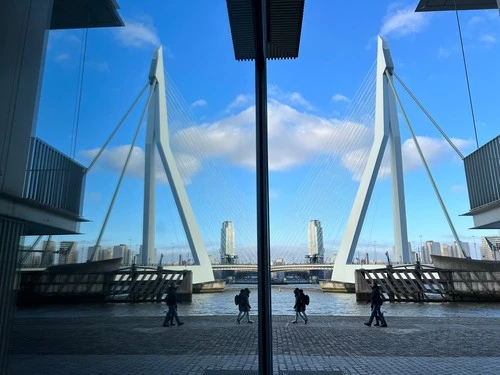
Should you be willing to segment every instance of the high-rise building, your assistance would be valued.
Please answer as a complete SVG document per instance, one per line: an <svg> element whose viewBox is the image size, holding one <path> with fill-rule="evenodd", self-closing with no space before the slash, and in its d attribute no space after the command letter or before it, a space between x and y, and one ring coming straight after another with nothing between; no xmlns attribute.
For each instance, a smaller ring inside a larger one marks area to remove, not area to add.
<svg viewBox="0 0 500 375"><path fill-rule="evenodd" d="M443 256L451 256L450 246L446 244L441 244L441 250L440 254Z"/></svg>
<svg viewBox="0 0 500 375"><path fill-rule="evenodd" d="M54 259L56 248L56 242L54 241L43 241L42 246L42 253L40 266L42 267L46 267L50 266L54 264Z"/></svg>
<svg viewBox="0 0 500 375"><path fill-rule="evenodd" d="M235 249L235 239L234 226L231 221L225 221L222 223L221 234L221 246L220 250L221 258L221 263L225 264L229 263L233 263L236 258Z"/></svg>
<svg viewBox="0 0 500 375"><path fill-rule="evenodd" d="M66 264L77 263L78 258L77 243L78 242L70 241L61 241L59 245L59 259L58 263L61 264Z"/></svg>
<svg viewBox="0 0 500 375"><path fill-rule="evenodd" d="M126 245L125 244L121 244L113 247L113 253L112 257L115 258L122 258L121 266L122 265L126 266L130 265L130 251Z"/></svg>
<svg viewBox="0 0 500 375"><path fill-rule="evenodd" d="M324 258L324 254L323 233L320 221L318 220L310 220L308 227L308 257L314 259L319 263L322 263Z"/></svg>
<svg viewBox="0 0 500 375"><path fill-rule="evenodd" d="M426 264L431 264L431 260L430 253L431 255L431 250L430 248L426 246L422 246L421 250L421 254L422 260L421 258L421 263Z"/></svg>
<svg viewBox="0 0 500 375"><path fill-rule="evenodd" d="M450 246L450 256L460 258L464 258L464 255L461 250L456 241ZM470 257L470 250L469 243L463 242L461 240L461 246L465 253L465 257Z"/></svg>
<svg viewBox="0 0 500 375"><path fill-rule="evenodd" d="M500 253L499 255L500 247L500 236L488 236L486 237L481 237L481 247L480 245L481 259L484 260L500 260Z"/></svg>
<svg viewBox="0 0 500 375"><path fill-rule="evenodd" d="M423 262L425 263L432 263L432 259L431 255L439 255L441 254L441 250L440 243L431 240L426 242L424 246L424 254L429 257Z"/></svg>
<svg viewBox="0 0 500 375"><path fill-rule="evenodd" d="M101 248L100 246L97 246L97 248L94 246L90 246L89 248L88 246L87 259L89 261L97 261L98 259L98 255ZM96 252L97 249L97 254Z"/></svg>

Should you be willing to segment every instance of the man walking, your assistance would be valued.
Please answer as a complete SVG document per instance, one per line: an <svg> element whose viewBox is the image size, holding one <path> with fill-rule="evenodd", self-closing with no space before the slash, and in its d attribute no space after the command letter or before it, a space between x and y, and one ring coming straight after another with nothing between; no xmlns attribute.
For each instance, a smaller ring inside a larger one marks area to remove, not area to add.
<svg viewBox="0 0 500 375"><path fill-rule="evenodd" d="M371 325L375 317L376 321L375 327L379 325L379 319L382 324L379 326L383 327L387 327L385 319L380 309L382 304L382 300L379 287L376 281L374 279L372 283L371 304L371 314L368 322L363 323L367 326L371 326Z"/></svg>
<svg viewBox="0 0 500 375"><path fill-rule="evenodd" d="M172 282L167 291L166 303L168 307L168 311L164 321L163 326L165 327L174 325L173 320L176 320L178 327L184 324L179 318L177 312L177 299L176 288Z"/></svg>
<svg viewBox="0 0 500 375"><path fill-rule="evenodd" d="M241 320L243 320L246 315L247 323L250 323L249 324L253 323L249 316L249 312L251 308L249 301L250 290L247 288L240 290L239 305L238 303L239 309L239 313L237 319L237 323L240 324Z"/></svg>

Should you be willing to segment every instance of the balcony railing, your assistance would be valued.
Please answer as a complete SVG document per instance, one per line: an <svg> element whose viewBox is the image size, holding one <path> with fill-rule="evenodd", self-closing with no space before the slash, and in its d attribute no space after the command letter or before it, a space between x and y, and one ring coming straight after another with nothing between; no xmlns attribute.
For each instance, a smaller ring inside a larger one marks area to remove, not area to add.
<svg viewBox="0 0 500 375"><path fill-rule="evenodd" d="M465 168L469 197L471 210L491 203L500 201L500 136L498 136L468 156L464 160Z"/></svg>
<svg viewBox="0 0 500 375"><path fill-rule="evenodd" d="M85 167L77 163L72 159L37 138L31 138L29 159L27 164L23 192L23 198L39 204L80 216L83 202L83 198L85 175Z"/></svg>

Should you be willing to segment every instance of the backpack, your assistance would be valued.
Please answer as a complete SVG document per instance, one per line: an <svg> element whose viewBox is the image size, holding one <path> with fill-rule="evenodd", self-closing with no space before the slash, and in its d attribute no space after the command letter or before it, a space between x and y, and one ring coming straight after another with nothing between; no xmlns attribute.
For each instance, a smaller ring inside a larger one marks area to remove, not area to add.
<svg viewBox="0 0 500 375"><path fill-rule="evenodd" d="M235 305L239 305L240 303L240 295L238 294L236 295L235 295L234 299Z"/></svg>
<svg viewBox="0 0 500 375"><path fill-rule="evenodd" d="M310 299L308 295L304 295L304 303L307 305L309 305Z"/></svg>

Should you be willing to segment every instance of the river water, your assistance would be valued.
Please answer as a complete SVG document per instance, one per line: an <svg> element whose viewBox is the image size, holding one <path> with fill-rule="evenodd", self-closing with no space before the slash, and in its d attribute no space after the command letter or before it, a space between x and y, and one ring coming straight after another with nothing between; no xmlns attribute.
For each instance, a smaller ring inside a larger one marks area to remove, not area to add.
<svg viewBox="0 0 500 375"><path fill-rule="evenodd" d="M307 313L311 315L354 316L365 316L369 314L370 304L357 302L355 294L335 293L323 293L318 284L305 284L301 285L278 285L272 286L272 314L277 315L293 315L294 296L293 291L296 287L302 288L310 297L310 304L307 308ZM167 306L163 303L107 303L105 304L50 305L34 307L22 307L17 310L16 316L21 317L109 317L132 316L155 316L164 315ZM389 316L412 317L500 317L500 303L385 303L381 309ZM250 302L252 306L251 315L257 315L257 285L226 285L224 292L211 294L194 294L191 303L181 303L178 308L180 316L227 315L237 315L237 307L234 303L234 296L243 288L247 288L251 291Z"/></svg>

